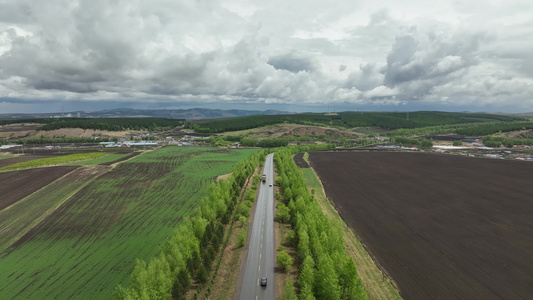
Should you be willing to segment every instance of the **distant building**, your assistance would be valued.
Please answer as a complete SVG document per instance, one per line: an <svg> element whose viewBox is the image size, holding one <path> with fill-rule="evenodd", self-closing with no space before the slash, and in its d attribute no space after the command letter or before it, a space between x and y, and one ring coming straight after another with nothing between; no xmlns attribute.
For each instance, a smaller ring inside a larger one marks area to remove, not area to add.
<svg viewBox="0 0 533 300"><path fill-rule="evenodd" d="M22 147L22 145L19 145L11 144L9 145L2 145L0 146L0 150L8 149L18 147Z"/></svg>

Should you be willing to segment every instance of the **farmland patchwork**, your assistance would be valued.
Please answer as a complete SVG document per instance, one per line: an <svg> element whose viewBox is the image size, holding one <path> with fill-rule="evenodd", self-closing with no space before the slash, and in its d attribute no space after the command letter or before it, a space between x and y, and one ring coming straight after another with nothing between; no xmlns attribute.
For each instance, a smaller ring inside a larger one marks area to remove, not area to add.
<svg viewBox="0 0 533 300"><path fill-rule="evenodd" d="M197 203L217 176L231 171L236 163L256 150L230 150L197 147L191 148L167 147L151 152L145 153L119 165L103 175L95 174L86 180L90 183L83 185L66 182L42 193L40 199L26 198L2 213L10 213L9 218L15 224L15 220L22 218L32 222L35 216L24 215L24 209L16 209L18 205L38 206L41 201L48 203L48 208L54 208L47 216L24 235L0 254L0 296L4 299L18 298L29 299L109 299L115 285L126 284L137 258L147 258L157 253L158 245L169 236L183 217L191 214ZM67 195L68 199L56 208L54 202ZM13 234L9 241L0 239L6 244L13 239ZM103 166L82 168L109 168Z"/></svg>

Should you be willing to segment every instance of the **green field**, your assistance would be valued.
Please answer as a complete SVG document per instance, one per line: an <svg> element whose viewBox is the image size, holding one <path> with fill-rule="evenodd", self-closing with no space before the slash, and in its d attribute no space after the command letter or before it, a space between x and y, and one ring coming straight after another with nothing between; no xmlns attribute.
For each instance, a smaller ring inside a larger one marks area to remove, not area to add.
<svg viewBox="0 0 533 300"><path fill-rule="evenodd" d="M146 259L158 252L158 245L170 236L176 226L184 216L190 215L199 199L206 193L209 186L218 175L229 173L237 162L257 150L204 148L167 147L143 154L123 163L91 182L71 197L15 244L0 254L0 299L109 299L114 288L119 284L127 284L137 258Z"/></svg>
<svg viewBox="0 0 533 300"><path fill-rule="evenodd" d="M10 170L26 168L35 168L44 166L62 164L72 162L85 160L94 159L107 155L107 153L97 152L90 153L80 153L61 156L38 159L29 161L17 163L7 166L0 168L0 170Z"/></svg>
<svg viewBox="0 0 533 300"><path fill-rule="evenodd" d="M2 228L0 236L0 253L12 244L37 224L56 208L99 175L100 175L110 168L104 167L86 169L84 168L79 168L23 199L18 202L10 208L0 211L0 228Z"/></svg>
<svg viewBox="0 0 533 300"><path fill-rule="evenodd" d="M105 156L98 158L90 160L82 161L80 161L68 164L69 165L87 165L85 166L92 165L99 165L99 164L111 162L122 158L126 156L130 155L130 153L112 153L114 154L109 154Z"/></svg>

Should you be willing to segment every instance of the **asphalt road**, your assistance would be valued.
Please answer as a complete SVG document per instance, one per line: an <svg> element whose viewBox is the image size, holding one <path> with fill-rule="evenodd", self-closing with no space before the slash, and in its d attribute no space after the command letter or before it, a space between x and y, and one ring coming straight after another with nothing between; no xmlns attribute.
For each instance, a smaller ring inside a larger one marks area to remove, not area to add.
<svg viewBox="0 0 533 300"><path fill-rule="evenodd" d="M274 180L273 159L273 153L266 156L263 173L267 175L266 183L260 184L255 214L253 221L246 263L240 294L240 299L246 300L271 299L275 299L274 286L275 286L274 275L275 262L274 257L274 217L273 213L274 209L274 197L273 187L270 187ZM260 279L264 277L268 279L266 287L260 285Z"/></svg>

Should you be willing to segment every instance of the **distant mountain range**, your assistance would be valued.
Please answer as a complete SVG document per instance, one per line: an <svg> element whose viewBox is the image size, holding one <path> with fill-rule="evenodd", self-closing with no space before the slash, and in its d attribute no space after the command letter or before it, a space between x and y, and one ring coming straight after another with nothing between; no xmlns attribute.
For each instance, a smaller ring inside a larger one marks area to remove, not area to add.
<svg viewBox="0 0 533 300"><path fill-rule="evenodd" d="M138 109L121 108L117 109L104 110L92 112L88 111L77 111L61 113L41 113L19 114L0 114L0 119L8 120L19 119L45 118L62 117L102 118L107 118L126 117L131 118L148 117L169 118L195 120L201 119L224 118L255 115L273 115L290 114L290 112L274 110L258 111L260 110L226 110L201 108L185 109L162 109L158 110Z"/></svg>

